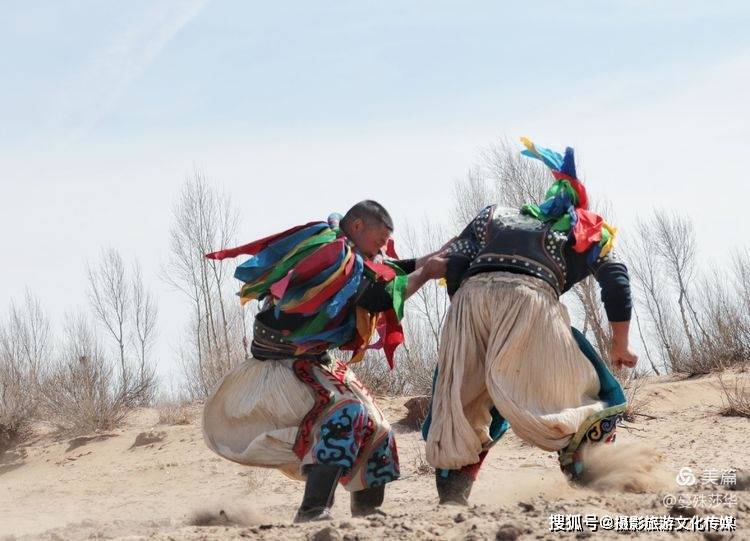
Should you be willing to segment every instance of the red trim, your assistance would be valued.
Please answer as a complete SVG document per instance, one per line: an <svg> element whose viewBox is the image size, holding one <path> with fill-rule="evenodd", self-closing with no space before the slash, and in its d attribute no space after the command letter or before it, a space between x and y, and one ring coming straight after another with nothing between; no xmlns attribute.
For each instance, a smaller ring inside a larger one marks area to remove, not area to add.
<svg viewBox="0 0 750 541"><path fill-rule="evenodd" d="M355 465L362 463L364 453L369 450L371 440L375 432L374 422L370 416L368 411L364 413L367 418L367 423L365 427L359 426L353 428L358 431L357 434L361 434L363 433L355 462ZM341 479L342 484L346 485L353 477L353 473L358 469L354 467L345 475ZM361 469L364 474L366 469Z"/></svg>
<svg viewBox="0 0 750 541"><path fill-rule="evenodd" d="M386 244L385 251L385 255L391 258L395 259L399 259L398 255L395 248L395 243L394 238L390 236Z"/></svg>
<svg viewBox="0 0 750 541"><path fill-rule="evenodd" d="M388 282L392 280L396 277L396 271L392 268L386 264L376 263L370 260L365 260L364 263L371 271L375 273L378 278L384 281Z"/></svg>
<svg viewBox="0 0 750 541"><path fill-rule="evenodd" d="M331 405L332 399L331 393L318 379L313 365L318 361L307 359L298 359L293 364L293 370L298 379L312 388L315 394L315 403L302 420L299 427L293 448L294 452L301 461L304 457L312 444L312 435L315 424L326 409ZM334 385L339 393L344 394L350 391L346 385L345 378L347 366L340 361L335 361L336 365L331 372L322 368L317 373L323 375L328 381Z"/></svg>
<svg viewBox="0 0 750 541"><path fill-rule="evenodd" d="M299 427L293 448L294 452L301 461L304 457L312 444L311 436L316 421L324 409L330 404L331 400L330 392L323 386L319 383L313 374L312 361L305 359L301 359L293 362L293 370L298 379L312 388L315 393L315 404L305 416L301 422Z"/></svg>
<svg viewBox="0 0 750 541"><path fill-rule="evenodd" d="M477 463L465 466L460 469L460 472L465 475L469 476L472 480L476 480L481 467L489 451L485 450L479 454L479 460Z"/></svg>

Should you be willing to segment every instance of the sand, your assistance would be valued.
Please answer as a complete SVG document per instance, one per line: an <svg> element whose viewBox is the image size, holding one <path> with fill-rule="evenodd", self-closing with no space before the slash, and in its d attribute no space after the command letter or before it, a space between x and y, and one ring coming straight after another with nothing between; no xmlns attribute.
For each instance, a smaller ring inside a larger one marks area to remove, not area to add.
<svg viewBox="0 0 750 541"><path fill-rule="evenodd" d="M350 518L348 493L338 489L333 522L296 525L290 524L304 487L275 471L239 466L213 455L202 442L197 404L191 425L159 426L157 412L148 408L134 413L121 429L77 439L42 435L0 457L0 539L294 539L622 539L616 532L550 532L550 514L662 516L670 513L669 494L692 498L697 516L733 515L738 531L716 539L750 539L750 491L732 489L714 478L716 470L750 470L750 420L720 415L722 400L716 376L679 381L668 377L647 379L637 397L645 402L637 419L619 430L617 444L588 458L597 475L587 487L570 486L558 469L555 455L529 446L509 432L490 454L474 488L469 508L437 505L432 473L424 462L423 445L417 432L399 426L398 440L403 478L388 487L383 514L361 520ZM379 401L393 423L405 416L404 398ZM630 533L638 539L702 539L699 533ZM698 480L694 486L677 486L676 477L682 468L691 468ZM671 510L674 515L692 512Z"/></svg>

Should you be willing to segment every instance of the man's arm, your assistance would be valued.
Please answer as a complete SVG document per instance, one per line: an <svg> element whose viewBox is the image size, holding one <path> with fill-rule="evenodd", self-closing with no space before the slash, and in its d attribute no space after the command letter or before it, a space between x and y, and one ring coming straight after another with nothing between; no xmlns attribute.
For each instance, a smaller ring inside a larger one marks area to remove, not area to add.
<svg viewBox="0 0 750 541"><path fill-rule="evenodd" d="M433 255L420 266L412 273L408 275L408 279L405 296L408 298L422 287L428 280L441 278L445 276L447 264L447 259L437 255Z"/></svg>
<svg viewBox="0 0 750 541"><path fill-rule="evenodd" d="M415 270L423 266L433 257L438 256L442 256L446 254L456 237L453 237L445 243L438 249L432 252L414 260L415 264Z"/></svg>
<svg viewBox="0 0 750 541"><path fill-rule="evenodd" d="M443 277L445 275L447 260L438 256L434 256L429 259L420 267L408 274L405 295L406 299L413 294L429 280ZM391 308L393 301L386 289L386 283L382 282L368 282L370 283L363 284L364 289L358 294L357 301L357 305L362 307L372 312L378 312L387 310Z"/></svg>
<svg viewBox="0 0 750 541"><path fill-rule="evenodd" d="M615 322L611 321L612 339L610 354L611 361L616 368L621 368L624 366L631 368L635 367L638 359L637 355L632 351L629 345L629 321L623 321Z"/></svg>
<svg viewBox="0 0 750 541"><path fill-rule="evenodd" d="M601 288L601 295L612 331L612 339L610 347L610 358L613 365L618 369L624 366L632 368L636 365L638 358L629 345L629 331L632 308L632 302L629 277L626 266L609 255L597 261L591 268Z"/></svg>

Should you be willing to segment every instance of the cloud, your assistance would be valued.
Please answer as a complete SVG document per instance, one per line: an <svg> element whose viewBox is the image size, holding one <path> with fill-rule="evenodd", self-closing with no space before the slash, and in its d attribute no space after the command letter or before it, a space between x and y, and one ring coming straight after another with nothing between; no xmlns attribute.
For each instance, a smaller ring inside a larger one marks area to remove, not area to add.
<svg viewBox="0 0 750 541"><path fill-rule="evenodd" d="M106 47L96 52L88 63L63 87L59 101L59 110L52 120L53 131L57 136L61 146L67 146L85 136L116 104L128 87L144 73L167 44L199 14L210 0L189 0L189 1L153 3L136 21L117 34Z"/></svg>

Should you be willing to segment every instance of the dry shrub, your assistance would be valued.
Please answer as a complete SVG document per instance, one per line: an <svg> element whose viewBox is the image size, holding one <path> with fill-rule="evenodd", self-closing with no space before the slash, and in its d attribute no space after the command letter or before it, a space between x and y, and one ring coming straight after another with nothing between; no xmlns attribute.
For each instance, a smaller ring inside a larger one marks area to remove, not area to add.
<svg viewBox="0 0 750 541"><path fill-rule="evenodd" d="M95 430L109 430L119 425L125 417L128 411L127 403L120 394L115 391L112 367L98 357L80 356L79 360L59 363L42 384L41 392L43 399L42 406L46 419L62 430L73 432L85 432Z"/></svg>
<svg viewBox="0 0 750 541"><path fill-rule="evenodd" d="M95 430L109 430L119 425L139 396L151 386L150 382L134 383L126 386L114 376L114 365L104 354L97 338L86 318L81 314L68 317L60 358L49 370L40 384L41 407L45 419L64 431L77 433Z"/></svg>
<svg viewBox="0 0 750 541"><path fill-rule="evenodd" d="M382 351L369 351L362 362L352 365L353 370L361 382L374 394L384 396L410 396L431 394L433 376L437 360L437 349L435 339L426 328L426 324L417 314L407 316L405 324L405 343L396 350L394 369L390 370ZM348 359L350 352L334 352L339 358Z"/></svg>
<svg viewBox="0 0 750 541"><path fill-rule="evenodd" d="M40 367L49 358L50 326L39 300L27 291L24 301L20 306L12 301L7 316L0 321L0 454L27 438L31 433L31 423L37 412L37 383Z"/></svg>
<svg viewBox="0 0 750 541"><path fill-rule="evenodd" d="M159 424L166 425L187 425L191 424L193 417L188 405L171 402L169 403L164 403L157 406L157 410L159 417Z"/></svg>
<svg viewBox="0 0 750 541"><path fill-rule="evenodd" d="M722 398L724 406L721 413L726 416L736 416L750 418L750 386L746 378L739 376L735 379L734 383L729 383L723 376L719 376L719 381L723 394Z"/></svg>
<svg viewBox="0 0 750 541"><path fill-rule="evenodd" d="M651 399L644 393L646 380L643 374L634 374L623 386L627 401L627 405L624 414L624 419L629 422L635 422L637 417L652 417L646 413Z"/></svg>
<svg viewBox="0 0 750 541"><path fill-rule="evenodd" d="M19 371L17 367L6 359L0 359L0 455L10 448L28 438L31 433L31 424L36 408L34 388L28 374Z"/></svg>
<svg viewBox="0 0 750 541"><path fill-rule="evenodd" d="M424 475L432 475L435 471L433 467L426 461L423 449L425 447L419 442L415 444L412 444L411 449L413 454L411 462L411 466L413 467L415 474L419 476Z"/></svg>

